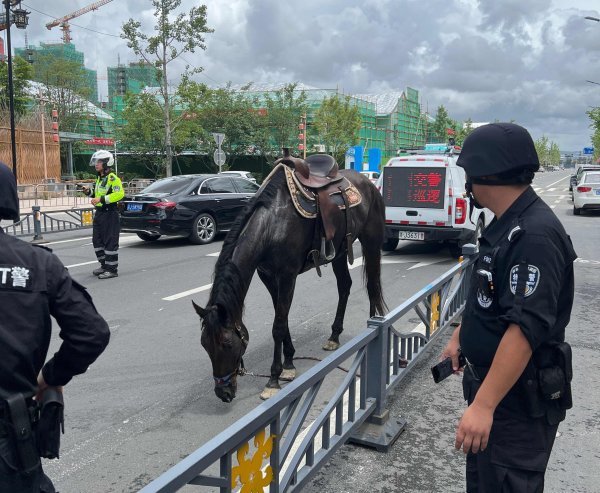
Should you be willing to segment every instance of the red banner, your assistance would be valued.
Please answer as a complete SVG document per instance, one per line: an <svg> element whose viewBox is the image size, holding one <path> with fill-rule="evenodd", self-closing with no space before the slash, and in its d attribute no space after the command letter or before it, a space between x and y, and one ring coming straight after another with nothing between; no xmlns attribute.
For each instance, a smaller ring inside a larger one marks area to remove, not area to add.
<svg viewBox="0 0 600 493"><path fill-rule="evenodd" d="M114 146L114 139L106 138L102 138L94 137L93 139L89 140L85 140L84 143L91 145L112 146Z"/></svg>

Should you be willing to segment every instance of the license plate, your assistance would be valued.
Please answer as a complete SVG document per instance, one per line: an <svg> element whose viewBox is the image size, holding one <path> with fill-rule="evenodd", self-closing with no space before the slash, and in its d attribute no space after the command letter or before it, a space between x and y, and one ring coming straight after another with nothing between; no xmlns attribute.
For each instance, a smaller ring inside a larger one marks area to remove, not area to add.
<svg viewBox="0 0 600 493"><path fill-rule="evenodd" d="M127 206L127 210L130 211L142 211L143 207L143 204L135 203L128 203Z"/></svg>
<svg viewBox="0 0 600 493"><path fill-rule="evenodd" d="M596 189L595 192L596 195L600 195L600 189Z"/></svg>
<svg viewBox="0 0 600 493"><path fill-rule="evenodd" d="M424 232L399 231L399 239L408 240L424 240Z"/></svg>

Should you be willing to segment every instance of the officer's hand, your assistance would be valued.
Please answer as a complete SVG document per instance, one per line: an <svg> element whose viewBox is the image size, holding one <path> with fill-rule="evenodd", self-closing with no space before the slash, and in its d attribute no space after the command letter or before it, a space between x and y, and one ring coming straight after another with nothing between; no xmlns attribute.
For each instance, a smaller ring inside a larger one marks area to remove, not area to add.
<svg viewBox="0 0 600 493"><path fill-rule="evenodd" d="M467 408L460 421L456 432L455 445L456 450L462 449L466 455L470 450L474 453L485 450L488 443L491 428L493 421L493 410L489 409L474 402Z"/></svg>
<svg viewBox="0 0 600 493"><path fill-rule="evenodd" d="M441 361L449 357L452 359L452 366L454 371L458 372L462 370L459 366L459 360L460 348L459 337L460 325L454 332L452 336L444 349L441 354Z"/></svg>
<svg viewBox="0 0 600 493"><path fill-rule="evenodd" d="M84 194L89 195L90 191L90 189L89 188L84 186L83 188L82 186L82 190Z"/></svg>
<svg viewBox="0 0 600 493"><path fill-rule="evenodd" d="M91 204L94 205L95 205L100 202L100 199L98 198L95 198L91 199Z"/></svg>
<svg viewBox="0 0 600 493"><path fill-rule="evenodd" d="M37 382L38 386L37 392L35 398L35 400L39 402L42 400L44 392L50 387L46 382L43 376L42 372L40 372ZM57 386L59 387L54 387L56 390L62 393L63 391L63 387L61 386Z"/></svg>

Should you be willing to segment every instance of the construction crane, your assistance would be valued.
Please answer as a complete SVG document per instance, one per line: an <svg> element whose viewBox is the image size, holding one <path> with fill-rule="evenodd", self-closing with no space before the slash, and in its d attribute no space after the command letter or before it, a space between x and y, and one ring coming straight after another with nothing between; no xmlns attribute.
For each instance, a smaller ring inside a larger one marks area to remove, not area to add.
<svg viewBox="0 0 600 493"><path fill-rule="evenodd" d="M46 24L46 28L50 31L53 27L60 26L63 32L62 37L64 43L70 43L71 39L70 26L68 22L70 20L80 16L88 12L95 10L104 5L111 2L113 0L99 0L87 6L73 12L53 21Z"/></svg>

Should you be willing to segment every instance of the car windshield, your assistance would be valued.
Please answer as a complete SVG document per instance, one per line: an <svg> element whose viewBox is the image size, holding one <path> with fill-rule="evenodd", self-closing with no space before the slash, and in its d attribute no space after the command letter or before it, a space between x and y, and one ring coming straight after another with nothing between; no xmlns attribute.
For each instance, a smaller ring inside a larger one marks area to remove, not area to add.
<svg viewBox="0 0 600 493"><path fill-rule="evenodd" d="M171 177L158 180L143 190L143 193L173 193L181 191L188 187L195 179L195 177Z"/></svg>
<svg viewBox="0 0 600 493"><path fill-rule="evenodd" d="M584 183L589 184L593 184L600 183L600 172L598 173L587 173L584 178Z"/></svg>

